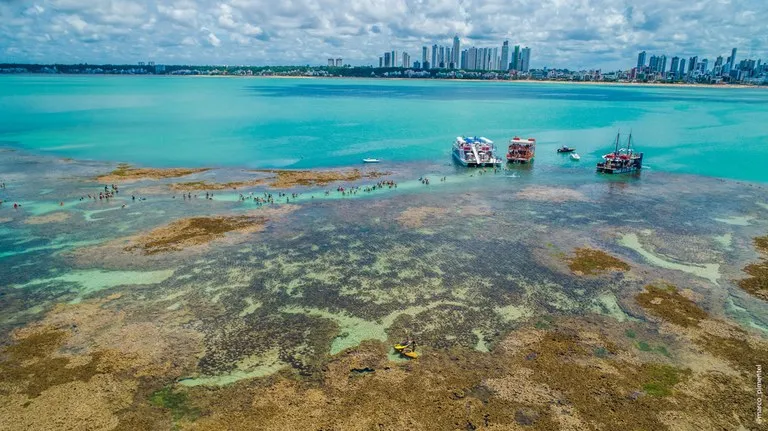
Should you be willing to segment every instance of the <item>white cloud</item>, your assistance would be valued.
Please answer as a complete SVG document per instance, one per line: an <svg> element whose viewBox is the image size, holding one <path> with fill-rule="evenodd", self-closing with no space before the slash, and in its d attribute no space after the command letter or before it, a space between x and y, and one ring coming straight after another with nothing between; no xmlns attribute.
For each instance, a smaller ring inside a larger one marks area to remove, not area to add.
<svg viewBox="0 0 768 431"><path fill-rule="evenodd" d="M191 0L0 0L0 54L0 61L50 61L127 62L152 60L166 64L182 60L186 63L225 62L239 64L323 64L327 57L342 57L351 64L376 64L381 53L388 50L409 51L415 60L421 57L421 45L449 45L454 34L460 34L463 46L500 46L504 39L533 48L532 66L631 67L639 50L660 54L714 58L737 46L741 55L766 56L768 11L763 0L690 0L682 3L665 0L639 0L619 2L611 0ZM198 49L202 46L222 49Z"/></svg>

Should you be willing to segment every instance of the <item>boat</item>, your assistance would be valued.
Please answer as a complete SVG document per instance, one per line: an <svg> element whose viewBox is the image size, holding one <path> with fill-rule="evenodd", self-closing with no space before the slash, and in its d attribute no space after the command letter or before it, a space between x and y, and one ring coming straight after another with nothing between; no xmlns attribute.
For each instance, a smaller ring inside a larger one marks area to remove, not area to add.
<svg viewBox="0 0 768 431"><path fill-rule="evenodd" d="M373 158L365 158L361 160L365 163L379 163L380 161L379 159Z"/></svg>
<svg viewBox="0 0 768 431"><path fill-rule="evenodd" d="M483 137L468 137L463 136L457 137L452 149L453 158L460 164L467 167L490 167L500 165L502 160L494 155L496 150L494 143L490 139Z"/></svg>
<svg viewBox="0 0 768 431"><path fill-rule="evenodd" d="M575 151L575 148L572 148L564 145L564 146L561 147L557 149L557 153L570 153Z"/></svg>
<svg viewBox="0 0 768 431"><path fill-rule="evenodd" d="M575 161L579 161L580 159L580 157L578 153L573 152L573 153L570 154L570 158Z"/></svg>
<svg viewBox="0 0 768 431"><path fill-rule="evenodd" d="M618 133L615 142L615 147L614 151L602 156L603 161L597 163L596 171L599 173L616 174L629 173L639 171L642 167L643 153L634 152L632 148L632 135L630 132L627 142L627 148L619 148L620 138L620 133Z"/></svg>
<svg viewBox="0 0 768 431"><path fill-rule="evenodd" d="M533 138L522 139L518 137L514 137L510 141L508 149L507 158L508 163L527 163L532 161L535 155L535 150L536 140Z"/></svg>

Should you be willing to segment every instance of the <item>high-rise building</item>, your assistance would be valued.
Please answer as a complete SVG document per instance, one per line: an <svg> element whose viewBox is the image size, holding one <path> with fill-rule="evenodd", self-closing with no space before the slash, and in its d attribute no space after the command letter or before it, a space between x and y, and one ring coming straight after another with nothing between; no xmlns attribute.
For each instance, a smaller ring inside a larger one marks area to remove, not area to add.
<svg viewBox="0 0 768 431"><path fill-rule="evenodd" d="M520 45L515 45L514 50L511 61L510 65L510 69L516 71L520 70Z"/></svg>
<svg viewBox="0 0 768 431"><path fill-rule="evenodd" d="M737 64L736 61L737 48L734 47L732 50L730 64L731 62L732 68L735 68Z"/></svg>
<svg viewBox="0 0 768 431"><path fill-rule="evenodd" d="M659 59L660 58L655 55L651 55L649 62L649 66L648 67L651 72L656 72L659 70L657 70L659 66Z"/></svg>
<svg viewBox="0 0 768 431"><path fill-rule="evenodd" d="M445 66L445 47L441 46L440 48L439 46L438 63L438 67L440 68L444 68Z"/></svg>
<svg viewBox="0 0 768 431"><path fill-rule="evenodd" d="M506 39L503 43L501 52L500 69L507 70L508 70L509 66L509 43Z"/></svg>
<svg viewBox="0 0 768 431"><path fill-rule="evenodd" d="M384 67L387 68L393 67L392 64L391 56L391 52L385 52L384 55Z"/></svg>
<svg viewBox="0 0 768 431"><path fill-rule="evenodd" d="M334 67L334 59L332 58L328 58L327 63L328 61L328 67Z"/></svg>
<svg viewBox="0 0 768 431"><path fill-rule="evenodd" d="M454 64L453 65L452 67L457 68L459 63L460 45L460 40L457 34L456 34L453 40L452 54L450 62Z"/></svg>
<svg viewBox="0 0 768 431"><path fill-rule="evenodd" d="M396 52L397 51L393 50L391 52L391 67L397 67L397 59Z"/></svg>
<svg viewBox="0 0 768 431"><path fill-rule="evenodd" d="M698 63L698 57L696 56L692 56L694 57L690 57L688 61L688 72L690 73L694 71L696 67L697 61Z"/></svg>
<svg viewBox="0 0 768 431"><path fill-rule="evenodd" d="M522 49L521 54L521 58L520 63L521 67L521 71L525 73L529 72L530 66L530 57L531 49L528 47L526 47Z"/></svg>
<svg viewBox="0 0 768 431"><path fill-rule="evenodd" d="M379 57L379 68L380 68L384 67L383 60L384 60L383 57Z"/></svg>
<svg viewBox="0 0 768 431"><path fill-rule="evenodd" d="M704 58L706 59L702 59L699 69L702 73L705 73L708 69L708 59Z"/></svg>
<svg viewBox="0 0 768 431"><path fill-rule="evenodd" d="M446 47L445 50L445 65L446 69L451 67L452 55L452 51L451 47Z"/></svg>
<svg viewBox="0 0 768 431"><path fill-rule="evenodd" d="M637 64L637 68L638 70L642 70L645 66L646 58L646 51L643 51L638 54Z"/></svg>
<svg viewBox="0 0 768 431"><path fill-rule="evenodd" d="M422 61L421 59L422 65L428 62L429 61L428 56L428 48L427 46L423 46L422 49Z"/></svg>
<svg viewBox="0 0 768 431"><path fill-rule="evenodd" d="M667 63L667 59L666 55L661 55L659 58L659 63L658 72L661 73L665 72Z"/></svg>
<svg viewBox="0 0 768 431"><path fill-rule="evenodd" d="M438 67L437 58L438 51L438 47L435 43L432 47L431 60L431 68L433 68L433 69Z"/></svg>
<svg viewBox="0 0 768 431"><path fill-rule="evenodd" d="M402 66L403 68L407 68L411 63L409 54L405 52L403 52L402 55Z"/></svg>
<svg viewBox="0 0 768 431"><path fill-rule="evenodd" d="M494 70L498 70L500 69L499 64L498 47L494 47L492 51L493 51L492 56L492 62L491 69Z"/></svg>
<svg viewBox="0 0 768 431"><path fill-rule="evenodd" d="M338 67L342 67L343 63L343 62L342 58L336 58L335 62L335 66Z"/></svg>
<svg viewBox="0 0 768 431"><path fill-rule="evenodd" d="M686 63L686 61L683 57L680 61L680 63L678 71L679 76L681 77L685 75L685 73L686 67L685 69Z"/></svg>
<svg viewBox="0 0 768 431"><path fill-rule="evenodd" d="M680 58L678 56L674 56L671 60L671 66L669 72L670 75L675 75L678 73L679 65Z"/></svg>

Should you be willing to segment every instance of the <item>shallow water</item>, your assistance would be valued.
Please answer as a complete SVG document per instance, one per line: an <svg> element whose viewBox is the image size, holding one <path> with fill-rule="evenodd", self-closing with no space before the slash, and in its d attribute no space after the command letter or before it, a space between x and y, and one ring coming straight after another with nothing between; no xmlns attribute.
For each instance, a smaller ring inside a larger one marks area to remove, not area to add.
<svg viewBox="0 0 768 431"><path fill-rule="evenodd" d="M384 165L449 159L450 145L457 134L484 135L496 141L500 148L514 135L537 137L539 143L535 171L545 166L588 171L612 146L617 131L633 131L637 149L645 152L647 169L765 182L768 177L761 165L742 161L768 159L763 127L768 119L768 92L758 89L636 87L495 82L468 82L337 79L231 79L176 77L52 76L2 76L0 82L0 144L63 157L126 162L155 166L208 166L304 168L354 165L366 156L384 159ZM555 147L565 144L576 147L582 158L579 163L555 153Z"/></svg>

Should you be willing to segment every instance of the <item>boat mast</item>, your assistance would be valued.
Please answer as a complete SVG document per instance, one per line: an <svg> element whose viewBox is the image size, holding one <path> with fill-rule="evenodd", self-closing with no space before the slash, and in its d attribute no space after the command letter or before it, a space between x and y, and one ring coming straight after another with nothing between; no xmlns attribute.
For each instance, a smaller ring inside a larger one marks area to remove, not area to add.
<svg viewBox="0 0 768 431"><path fill-rule="evenodd" d="M627 152L630 156L632 154L631 147L632 130L631 132L630 130L629 138L628 139Z"/></svg>
<svg viewBox="0 0 768 431"><path fill-rule="evenodd" d="M617 136L615 146L615 150L614 154L618 155L619 144L620 134L620 130L617 134Z"/></svg>

